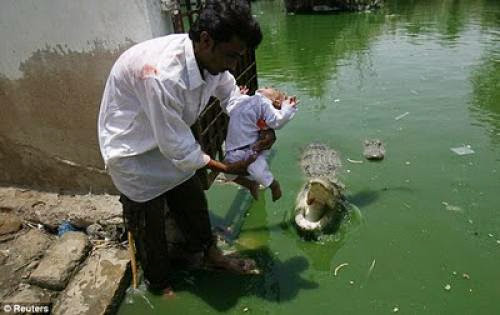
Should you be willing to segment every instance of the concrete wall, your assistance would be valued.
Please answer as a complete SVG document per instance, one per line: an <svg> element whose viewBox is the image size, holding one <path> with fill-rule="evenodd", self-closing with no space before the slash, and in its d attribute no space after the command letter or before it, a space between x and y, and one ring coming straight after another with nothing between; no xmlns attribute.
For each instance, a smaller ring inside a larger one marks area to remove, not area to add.
<svg viewBox="0 0 500 315"><path fill-rule="evenodd" d="M160 10L160 0L1 0L0 5L0 115L0 185L13 185L52 191L80 193L114 191L111 181L104 171L98 147L96 127L100 100L106 79L113 62L122 51L135 43L172 32L170 16Z"/></svg>

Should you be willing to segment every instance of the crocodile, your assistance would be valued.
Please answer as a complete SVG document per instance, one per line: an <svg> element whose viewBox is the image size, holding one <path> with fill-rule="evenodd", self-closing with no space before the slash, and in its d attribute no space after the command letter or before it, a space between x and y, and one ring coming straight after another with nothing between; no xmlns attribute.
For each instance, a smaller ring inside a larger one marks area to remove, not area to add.
<svg viewBox="0 0 500 315"><path fill-rule="evenodd" d="M385 154L385 149L384 145L381 140L377 139L369 139L364 141L364 149L363 154L367 160L381 160L384 158Z"/></svg>
<svg viewBox="0 0 500 315"><path fill-rule="evenodd" d="M341 161L337 152L322 144L313 143L307 146L301 158L300 164L307 178L307 182L299 193L296 202L293 221L299 232L313 235L317 232L326 232L339 217L343 209L342 201L343 197L342 193L345 189L344 185L337 179L337 173L341 166Z"/></svg>

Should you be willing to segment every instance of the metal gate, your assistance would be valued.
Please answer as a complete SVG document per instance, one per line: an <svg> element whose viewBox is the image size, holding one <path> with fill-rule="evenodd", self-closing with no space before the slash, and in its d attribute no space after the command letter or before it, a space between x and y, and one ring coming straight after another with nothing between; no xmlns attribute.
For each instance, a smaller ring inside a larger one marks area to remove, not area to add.
<svg viewBox="0 0 500 315"><path fill-rule="evenodd" d="M229 117L221 110L218 99L212 98L196 122L191 128L195 137L200 144L204 152L210 155L212 159L222 160L224 157L222 146L226 136ZM172 20L175 33L183 33L190 29L185 27L190 26L196 18L203 4L201 0L175 0L172 12ZM257 74L254 50L247 50L247 53L243 56L239 62L235 72L233 74L235 77L238 85L245 85L250 89L249 94L253 94L257 88ZM210 171L207 167L196 171L206 191L213 182L217 175L217 172Z"/></svg>

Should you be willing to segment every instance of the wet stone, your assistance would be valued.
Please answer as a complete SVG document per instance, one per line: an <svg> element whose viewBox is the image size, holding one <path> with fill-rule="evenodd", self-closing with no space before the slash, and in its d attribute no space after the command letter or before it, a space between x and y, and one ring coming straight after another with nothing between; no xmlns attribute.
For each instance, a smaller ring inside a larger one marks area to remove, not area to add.
<svg viewBox="0 0 500 315"><path fill-rule="evenodd" d="M2 252L2 264L0 264L0 299L12 292L12 289L16 287L20 282L24 273L29 271L39 257L41 257L45 251L46 248L49 247L52 242L51 237L42 231L36 229L32 229L21 235L16 235L16 238L6 243L1 243L0 249Z"/></svg>
<svg viewBox="0 0 500 315"><path fill-rule="evenodd" d="M66 285L70 277L74 270L84 258L88 251L90 243L86 235L80 232L66 232L63 236L54 243L48 250L36 269L31 274L29 281L31 284L35 284L41 287L54 290L62 290Z"/></svg>
<svg viewBox="0 0 500 315"><path fill-rule="evenodd" d="M19 217L12 213L8 212L0 212L0 235L3 235L13 233L19 231L22 227L22 221Z"/></svg>
<svg viewBox="0 0 500 315"><path fill-rule="evenodd" d="M111 313L116 310L130 281L128 252L125 250L114 248L96 250L87 260L82 268L71 280L66 288L61 294L53 309L53 315L65 314L80 315L97 315Z"/></svg>
<svg viewBox="0 0 500 315"><path fill-rule="evenodd" d="M25 284L18 290L11 295L4 299L3 303L23 303L28 304L32 303L35 304L39 304L52 303L53 299L57 294L56 292L41 288L36 286L32 286L28 284Z"/></svg>
<svg viewBox="0 0 500 315"><path fill-rule="evenodd" d="M15 265L19 267L27 263L28 263L42 255L43 255L45 249L51 245L52 241L49 235L44 232L40 230L34 229L29 230L29 231L13 240L9 245L9 257L6 263L8 265Z"/></svg>

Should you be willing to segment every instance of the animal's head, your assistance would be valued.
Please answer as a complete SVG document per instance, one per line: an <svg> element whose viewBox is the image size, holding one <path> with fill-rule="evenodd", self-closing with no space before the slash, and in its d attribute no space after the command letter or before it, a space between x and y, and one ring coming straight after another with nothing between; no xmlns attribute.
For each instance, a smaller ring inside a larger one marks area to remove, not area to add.
<svg viewBox="0 0 500 315"><path fill-rule="evenodd" d="M321 207L325 206L333 209L341 196L342 191L346 188L339 182L321 178L314 178L309 180L308 186L307 201L306 201L309 206L314 205Z"/></svg>

